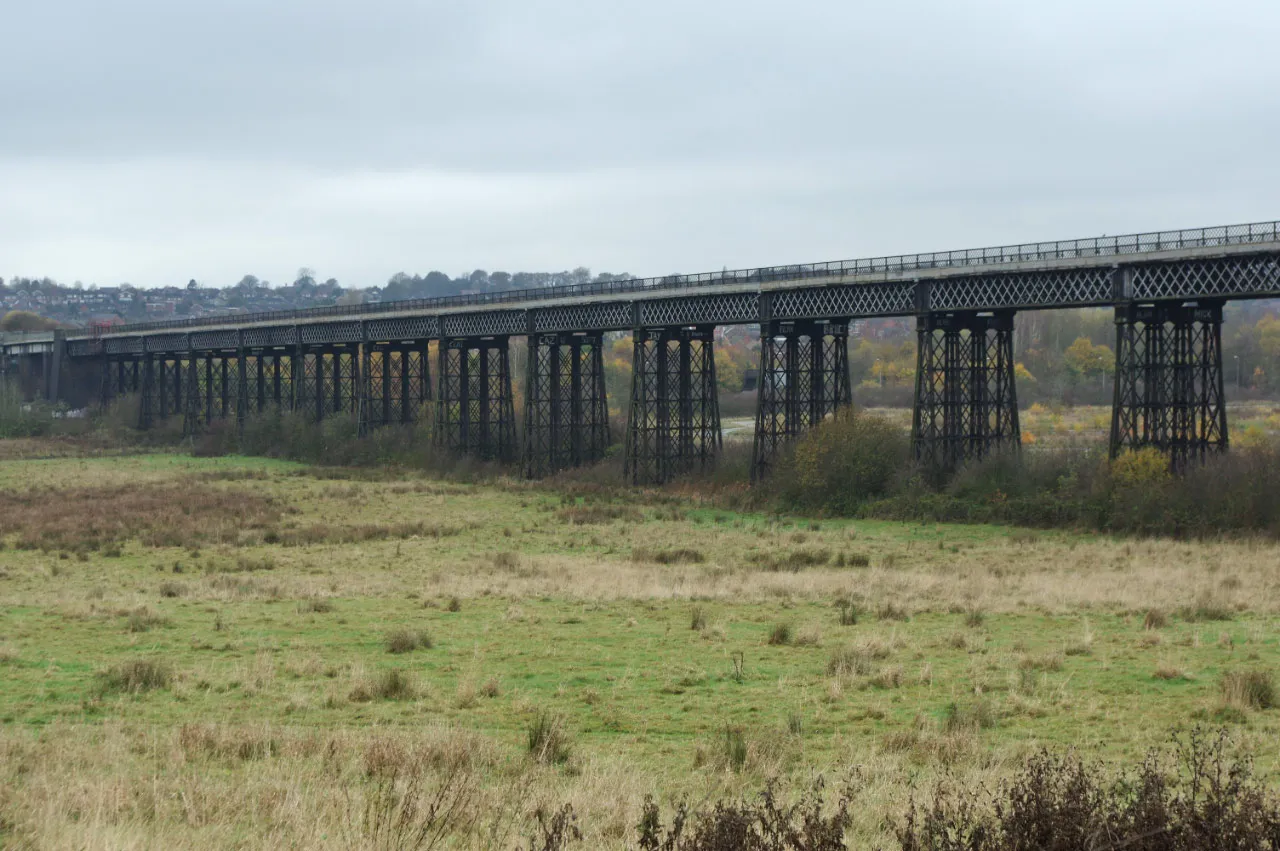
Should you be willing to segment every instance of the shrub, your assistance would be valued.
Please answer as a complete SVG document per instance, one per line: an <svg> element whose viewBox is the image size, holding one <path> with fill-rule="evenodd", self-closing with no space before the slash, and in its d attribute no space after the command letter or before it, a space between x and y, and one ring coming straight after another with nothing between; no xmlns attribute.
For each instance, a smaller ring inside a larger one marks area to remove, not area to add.
<svg viewBox="0 0 1280 851"><path fill-rule="evenodd" d="M1114 849L1200 851L1223 849L1273 849L1280 834L1280 799L1253 775L1249 762L1228 757L1224 732L1212 738L1197 730L1174 746L1180 771L1169 773L1160 754L1152 752L1134 772L1108 779L1096 765L1086 764L1075 754L1057 755L1044 751L1030 757L1021 772L988 796L943 780L935 788L932 802L922 807L913 802L894 830L902 851L1014 851L1018 849Z"/></svg>
<svg viewBox="0 0 1280 851"><path fill-rule="evenodd" d="M879 417L853 412L843 412L806 433L796 444L793 451L778 463L776 487L784 501L799 508L847 515L855 512L867 501L887 494L894 479L905 465L908 457L908 439L902 429Z"/></svg>
<svg viewBox="0 0 1280 851"><path fill-rule="evenodd" d="M853 822L849 812L850 792L846 790L832 806L826 803L823 785L821 780L791 803L781 801L774 784L770 783L756 801L719 801L710 809L691 811L685 803L678 804L669 826L663 825L660 809L652 796L646 796L637 830L639 851L846 851L845 833Z"/></svg>
<svg viewBox="0 0 1280 851"><path fill-rule="evenodd" d="M1143 491L1161 487L1171 480L1169 457L1155 447L1145 447L1121 454L1111 462L1110 471L1112 479L1117 488L1127 491Z"/></svg>
<svg viewBox="0 0 1280 851"><path fill-rule="evenodd" d="M708 624L706 614L704 610L701 606L694 606L691 611L691 623L690 628L695 631L702 631L706 630Z"/></svg>
<svg viewBox="0 0 1280 851"><path fill-rule="evenodd" d="M770 632L767 641L768 645L779 646L788 645L792 643L793 639L793 629L790 623L783 622L775 625Z"/></svg>

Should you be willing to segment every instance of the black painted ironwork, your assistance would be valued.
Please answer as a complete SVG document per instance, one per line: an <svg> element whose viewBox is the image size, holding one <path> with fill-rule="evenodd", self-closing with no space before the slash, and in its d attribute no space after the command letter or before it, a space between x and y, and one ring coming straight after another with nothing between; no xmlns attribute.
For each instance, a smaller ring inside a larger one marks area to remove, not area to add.
<svg viewBox="0 0 1280 851"><path fill-rule="evenodd" d="M661 484L682 473L710 468L723 447L716 381L714 354L714 326L639 328L633 332L633 375L624 467L626 478L636 484Z"/></svg>
<svg viewBox="0 0 1280 851"><path fill-rule="evenodd" d="M439 393L436 407L435 444L444 448L488 460L512 461L517 455L514 406L510 371L509 336L476 338L449 338L440 342L438 352L438 379Z"/></svg>
<svg viewBox="0 0 1280 851"><path fill-rule="evenodd" d="M757 388L757 411L753 449L752 478L756 481L765 476L785 443L852 403L848 361L848 320L794 321L773 319L762 322L761 357Z"/></svg>
<svg viewBox="0 0 1280 851"><path fill-rule="evenodd" d="M966 461L978 459L1002 448L1019 448L1020 442L1013 349L1013 312L1000 312L993 314L963 313L932 313L917 317L917 368L911 444L916 460L934 470L949 470Z"/></svg>
<svg viewBox="0 0 1280 851"><path fill-rule="evenodd" d="M525 408L524 457L525 474L531 478L598 460L603 457L610 443L608 409L603 366L603 334L597 333L534 334L529 336Z"/></svg>
<svg viewBox="0 0 1280 851"><path fill-rule="evenodd" d="M468 306L486 306L594 296L639 295L712 287L734 287L840 278L889 276L951 269L966 277L978 267L1012 267L1026 263L1093 262L1105 268L1138 255L1280 243L1280 222L1267 222L1166 231L849 260L608 281L503 292L384 302L139 323L112 329L110 333L136 333L164 329L308 322L330 317L351 317L398 313L428 312ZM1273 257L1267 267L1254 272L1275 278L1280 272ZM978 305L952 305L956 308L991 306L991 301Z"/></svg>
<svg viewBox="0 0 1280 851"><path fill-rule="evenodd" d="M1110 450L1113 457L1126 450L1152 446L1168 454L1175 469L1227 448L1229 439L1224 391L1221 341L1222 301L1204 300L1194 303L1129 304L1116 308L1117 346L1115 384Z"/></svg>
<svg viewBox="0 0 1280 851"><path fill-rule="evenodd" d="M366 400L366 410L363 420L366 427L376 427L394 423L407 424L427 419L424 409L432 400L430 369L429 342L424 340L411 342L368 344L364 351Z"/></svg>

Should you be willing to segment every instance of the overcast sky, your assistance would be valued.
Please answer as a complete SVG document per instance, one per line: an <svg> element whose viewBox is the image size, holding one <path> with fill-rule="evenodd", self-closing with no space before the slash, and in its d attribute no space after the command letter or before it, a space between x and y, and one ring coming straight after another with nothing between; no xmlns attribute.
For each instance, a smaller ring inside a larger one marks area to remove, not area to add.
<svg viewBox="0 0 1280 851"><path fill-rule="evenodd" d="M380 284L396 271L555 270L585 265L597 271L663 274L1280 218L1280 4L1270 0L967 0L705 2L666 0L206 0L39 0L0 0L0 277L49 275L65 282L228 285L248 272L284 284L304 265L356 287Z"/></svg>

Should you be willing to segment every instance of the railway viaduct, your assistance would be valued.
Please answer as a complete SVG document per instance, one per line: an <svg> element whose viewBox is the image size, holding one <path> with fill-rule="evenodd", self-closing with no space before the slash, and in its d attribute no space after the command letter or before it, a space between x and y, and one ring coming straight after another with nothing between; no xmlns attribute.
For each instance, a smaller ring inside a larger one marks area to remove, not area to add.
<svg viewBox="0 0 1280 851"><path fill-rule="evenodd" d="M919 344L911 445L920 462L947 468L1020 441L1012 336L1017 311L1101 306L1115 308L1116 360L1111 451L1155 445L1179 464L1228 446L1221 346L1222 307L1226 300L1280 297L1280 222L1263 223L621 281L489 294L134 324L110 329L1 335L0 360L33 392L49 399L109 400L123 393L139 394L141 428L167 417L182 417L187 431L280 406L320 419L342 412L355 414L366 429L433 416L434 441L449 450L522 463L527 476L538 476L600 458L611 441L603 372L603 334L628 330L633 335L633 376L626 439L626 476L634 483L660 483L686 470L711 464L722 445L713 350L716 325L759 325L762 339L752 476L765 475L784 442L851 402L846 340L851 319L915 316ZM512 338L523 338L528 349L523 429L516 426L510 351Z"/></svg>

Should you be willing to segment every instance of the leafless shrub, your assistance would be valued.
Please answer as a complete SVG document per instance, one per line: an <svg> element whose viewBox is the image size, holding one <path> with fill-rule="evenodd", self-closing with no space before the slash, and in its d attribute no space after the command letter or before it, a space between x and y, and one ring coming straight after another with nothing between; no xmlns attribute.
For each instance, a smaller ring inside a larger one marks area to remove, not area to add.
<svg viewBox="0 0 1280 851"><path fill-rule="evenodd" d="M1138 851L1214 851L1225 848L1262 851L1275 848L1280 834L1280 799L1254 776L1249 762L1228 756L1225 733L1212 737L1197 729L1174 744L1178 771L1167 771L1162 755L1153 751L1136 771L1108 779L1096 765L1086 764L1075 754L1057 755L1044 751L1030 758L1020 774L989 795L944 781L934 788L932 803L925 807L911 801L904 819L894 827L901 851L1016 851L1020 849L1134 849Z"/></svg>
<svg viewBox="0 0 1280 851"><path fill-rule="evenodd" d="M823 786L820 782L792 803L781 802L774 784L767 785L757 801L720 801L708 810L691 811L686 803L677 804L670 826L663 825L659 806L651 795L646 797L638 827L638 846L641 851L843 851L847 848L844 835L852 820L849 810L850 793L842 793L832 808L827 806Z"/></svg>

